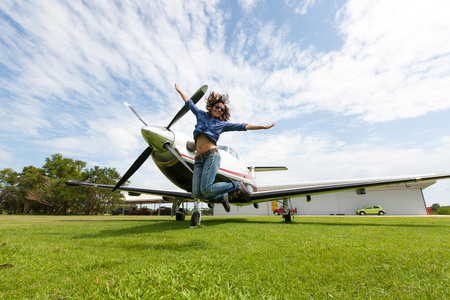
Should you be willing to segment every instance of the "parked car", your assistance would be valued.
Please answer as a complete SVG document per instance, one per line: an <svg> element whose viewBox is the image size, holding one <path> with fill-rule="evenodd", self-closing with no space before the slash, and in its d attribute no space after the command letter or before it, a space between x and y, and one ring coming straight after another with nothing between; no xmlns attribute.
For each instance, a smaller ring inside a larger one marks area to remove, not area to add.
<svg viewBox="0 0 450 300"><path fill-rule="evenodd" d="M381 206L377 205L369 205L365 207L356 211L356 214L362 215L369 214L374 214L383 215L386 213L384 209Z"/></svg>
<svg viewBox="0 0 450 300"><path fill-rule="evenodd" d="M273 210L273 213L276 215L281 215L283 212L283 207ZM296 213L296 210L294 209L292 209L291 213L294 214Z"/></svg>
<svg viewBox="0 0 450 300"><path fill-rule="evenodd" d="M123 208L120 208L115 210L110 214L115 215L122 215ZM126 208L124 212L125 215L129 214L132 210L133 209Z"/></svg>

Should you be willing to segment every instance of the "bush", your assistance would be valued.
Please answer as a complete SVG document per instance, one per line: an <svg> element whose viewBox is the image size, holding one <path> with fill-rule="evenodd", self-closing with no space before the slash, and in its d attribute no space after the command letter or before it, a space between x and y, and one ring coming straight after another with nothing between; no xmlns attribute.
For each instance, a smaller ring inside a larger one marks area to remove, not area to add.
<svg viewBox="0 0 450 300"><path fill-rule="evenodd" d="M450 215L450 207L446 206L448 207L442 207L438 208L437 213L440 215Z"/></svg>

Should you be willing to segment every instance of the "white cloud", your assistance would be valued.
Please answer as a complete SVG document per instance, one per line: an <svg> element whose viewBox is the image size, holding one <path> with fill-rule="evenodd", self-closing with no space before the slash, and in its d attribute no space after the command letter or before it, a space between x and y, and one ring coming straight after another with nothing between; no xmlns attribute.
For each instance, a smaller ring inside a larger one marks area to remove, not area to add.
<svg viewBox="0 0 450 300"><path fill-rule="evenodd" d="M287 5L293 8L296 14L305 15L311 7L315 5L316 1L317 0L285 0L286 5Z"/></svg>
<svg viewBox="0 0 450 300"><path fill-rule="evenodd" d="M253 9L255 8L259 1L260 2L262 1L260 0L238 0L239 5L240 5L244 12L248 13Z"/></svg>

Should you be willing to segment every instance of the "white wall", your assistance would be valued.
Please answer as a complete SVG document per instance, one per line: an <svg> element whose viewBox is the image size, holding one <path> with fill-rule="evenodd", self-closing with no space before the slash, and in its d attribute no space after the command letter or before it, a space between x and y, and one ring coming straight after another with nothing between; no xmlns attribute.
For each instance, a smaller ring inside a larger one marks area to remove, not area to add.
<svg viewBox="0 0 450 300"><path fill-rule="evenodd" d="M358 195L353 191L335 193L312 196L311 202L307 203L305 197L291 199L293 208L297 208L298 215L329 215L334 214L355 215L356 210L367 205L381 205L385 210L388 215L426 215L427 213L423 195L421 189L404 189L375 190L367 189L365 195ZM271 208L271 202L259 203L259 209L255 209L253 205L238 207L231 205L231 209L230 213L226 213L222 205L216 204L214 210L214 215L218 216L245 215L250 215L269 216L273 215Z"/></svg>

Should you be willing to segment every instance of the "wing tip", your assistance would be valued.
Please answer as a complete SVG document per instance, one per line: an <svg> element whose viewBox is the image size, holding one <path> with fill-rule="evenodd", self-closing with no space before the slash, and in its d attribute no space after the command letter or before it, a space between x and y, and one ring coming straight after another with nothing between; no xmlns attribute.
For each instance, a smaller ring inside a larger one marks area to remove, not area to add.
<svg viewBox="0 0 450 300"><path fill-rule="evenodd" d="M81 182L77 180L66 180L65 183L66 185L71 186L80 186L81 184Z"/></svg>

